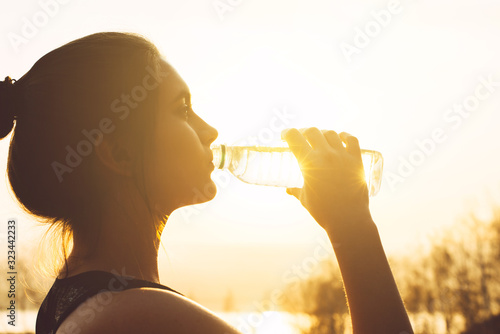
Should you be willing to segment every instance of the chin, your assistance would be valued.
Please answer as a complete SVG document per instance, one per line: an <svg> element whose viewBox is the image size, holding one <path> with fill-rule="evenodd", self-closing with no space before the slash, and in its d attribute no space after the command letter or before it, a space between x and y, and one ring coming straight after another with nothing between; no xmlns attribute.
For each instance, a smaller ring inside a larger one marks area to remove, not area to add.
<svg viewBox="0 0 500 334"><path fill-rule="evenodd" d="M199 204L207 202L215 198L217 192L217 188L215 183L210 179L208 181L206 180L199 185L193 185L190 190L185 191L183 196L182 194L178 199L183 198L183 200L179 200L179 204L178 207L183 207L185 206Z"/></svg>
<svg viewBox="0 0 500 334"><path fill-rule="evenodd" d="M168 207L170 208L170 212L174 211L180 208L192 205L200 204L205 203L215 198L217 192L217 188L215 183L210 178L209 180L205 180L199 185L194 185L189 188L182 191L175 192L171 193L165 197L163 203L169 203Z"/></svg>
<svg viewBox="0 0 500 334"><path fill-rule="evenodd" d="M215 197L217 193L217 188L215 182L214 182L210 179L209 181L205 183L202 187L198 187L194 188L193 193L193 204L198 204L207 202L215 198Z"/></svg>

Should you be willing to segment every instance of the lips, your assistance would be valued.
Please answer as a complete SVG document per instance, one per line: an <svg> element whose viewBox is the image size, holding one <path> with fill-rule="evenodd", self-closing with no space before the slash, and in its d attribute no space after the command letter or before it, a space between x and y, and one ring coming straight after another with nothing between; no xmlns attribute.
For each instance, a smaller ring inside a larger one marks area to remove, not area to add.
<svg viewBox="0 0 500 334"><path fill-rule="evenodd" d="M213 154L210 155L209 165L211 166L211 170L214 170L215 168L214 164L213 163Z"/></svg>

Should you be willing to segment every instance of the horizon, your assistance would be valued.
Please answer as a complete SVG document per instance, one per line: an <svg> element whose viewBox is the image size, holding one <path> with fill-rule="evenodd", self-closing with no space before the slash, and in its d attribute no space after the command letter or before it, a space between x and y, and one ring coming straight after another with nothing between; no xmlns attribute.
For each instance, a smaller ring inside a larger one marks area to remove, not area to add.
<svg viewBox="0 0 500 334"><path fill-rule="evenodd" d="M495 125L500 124L500 46L496 42L500 29L500 22L495 15L500 9L500 5L489 1L346 1L309 4L303 2L278 0L271 3L256 0L235 2L197 0L160 2L147 0L138 4L131 1L60 1L49 9L39 1L30 0L22 3L2 4L0 71L4 77L20 78L44 54L74 39L99 31L134 31L150 39L190 87L194 111L220 132L216 142L272 145L280 142L279 128L313 126L347 132L359 138L361 148L380 151L384 158L383 181L379 194L370 199L370 208L388 256L408 254L429 246L429 240L472 214L487 221L500 202L500 158L495 154L500 148L500 133ZM247 307L264 298L267 292L282 288L284 273L313 255L316 248L325 242L327 236L295 198L285 193L285 189L245 184L226 172L214 171L211 179L218 179L218 195L208 203L176 210L170 217L162 237L168 255L160 248L159 261L161 282L194 296L211 307L222 305L228 291L232 291L236 305ZM26 216L13 199L5 172L5 182L0 188L0 220L19 219L19 250L36 245L41 229L34 227L34 219ZM0 167L5 171L10 139L11 133L0 142ZM46 13L46 24L35 21L38 13ZM6 228L0 231L0 240L6 240ZM30 25L35 27L27 37Z"/></svg>

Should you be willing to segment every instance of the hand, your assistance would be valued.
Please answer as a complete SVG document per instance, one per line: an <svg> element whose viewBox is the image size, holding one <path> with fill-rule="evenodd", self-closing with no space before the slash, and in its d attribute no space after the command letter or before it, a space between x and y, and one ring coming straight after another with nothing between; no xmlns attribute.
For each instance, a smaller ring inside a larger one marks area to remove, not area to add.
<svg viewBox="0 0 500 334"><path fill-rule="evenodd" d="M373 223L369 210L369 198L359 144L357 138L344 132L339 135L333 130L321 131L316 128L298 129L292 128L283 130L282 137L288 144L298 161L304 178L303 188L287 188L287 192L297 198L319 224L329 233L339 236L352 233L357 233L364 225ZM342 142L346 144L345 148Z"/></svg>
<svg viewBox="0 0 500 334"><path fill-rule="evenodd" d="M365 180L360 147L356 138L346 133L337 134L333 131L321 131L316 128L308 128L304 130L290 129L284 130L282 134L298 161L304 178L303 188L287 188L287 192L295 196L326 231L332 243L341 271L350 311L354 333L414 333L382 246L377 229L370 215L368 191Z"/></svg>

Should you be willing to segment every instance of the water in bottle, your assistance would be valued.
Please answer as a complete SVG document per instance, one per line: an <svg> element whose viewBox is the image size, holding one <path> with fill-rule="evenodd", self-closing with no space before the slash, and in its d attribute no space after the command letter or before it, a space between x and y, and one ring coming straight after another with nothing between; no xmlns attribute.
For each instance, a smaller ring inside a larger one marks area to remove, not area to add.
<svg viewBox="0 0 500 334"><path fill-rule="evenodd" d="M214 168L226 169L242 181L251 184L284 187L302 187L304 180L298 162L289 147L234 146L230 146L223 144L212 145ZM366 180L370 196L376 195L380 188L382 179L383 159L381 154L377 151L365 150L361 150Z"/></svg>

